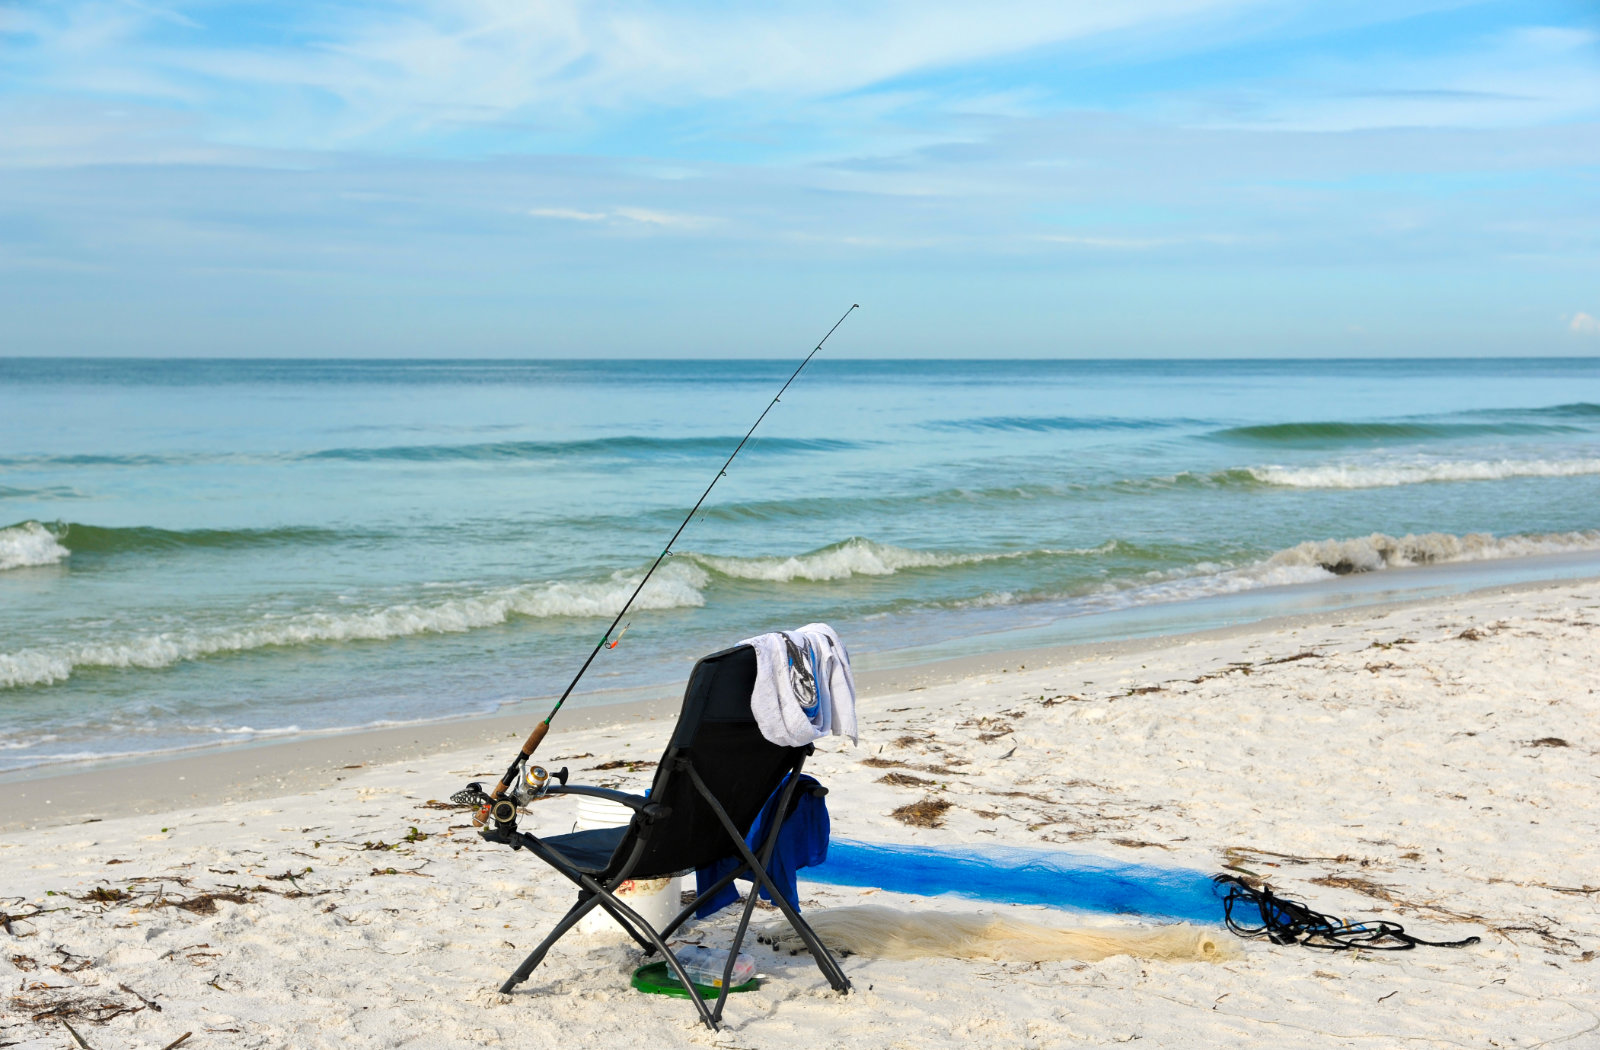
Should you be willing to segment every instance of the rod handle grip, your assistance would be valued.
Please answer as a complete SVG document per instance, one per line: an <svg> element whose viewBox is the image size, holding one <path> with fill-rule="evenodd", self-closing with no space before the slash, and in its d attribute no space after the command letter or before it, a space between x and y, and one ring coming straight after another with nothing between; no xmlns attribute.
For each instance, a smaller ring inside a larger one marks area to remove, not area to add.
<svg viewBox="0 0 1600 1050"><path fill-rule="evenodd" d="M494 803L503 797L509 786L507 780L502 779L496 785L488 801L474 814L472 822L475 827L483 827L487 821ZM549 722L539 722L525 741L521 749L519 762L533 754L549 731Z"/></svg>
<svg viewBox="0 0 1600 1050"><path fill-rule="evenodd" d="M523 758L530 757L542 742L549 730L549 722L539 722L522 745L521 754Z"/></svg>

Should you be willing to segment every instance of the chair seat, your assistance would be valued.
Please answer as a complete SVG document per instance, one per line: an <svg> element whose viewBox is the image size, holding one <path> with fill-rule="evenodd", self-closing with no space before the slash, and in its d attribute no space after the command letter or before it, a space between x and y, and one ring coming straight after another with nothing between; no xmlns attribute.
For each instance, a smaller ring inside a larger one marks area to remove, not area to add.
<svg viewBox="0 0 1600 1050"><path fill-rule="evenodd" d="M544 843L564 856L578 869L587 874L593 875L602 871L606 868L627 830L627 825L586 830L542 839Z"/></svg>

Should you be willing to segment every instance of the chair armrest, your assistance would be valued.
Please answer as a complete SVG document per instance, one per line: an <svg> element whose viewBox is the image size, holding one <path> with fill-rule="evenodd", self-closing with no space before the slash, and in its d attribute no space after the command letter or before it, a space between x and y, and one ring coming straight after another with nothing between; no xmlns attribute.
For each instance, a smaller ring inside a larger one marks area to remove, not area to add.
<svg viewBox="0 0 1600 1050"><path fill-rule="evenodd" d="M643 810L649 803L649 799L642 796L629 794L620 790L579 785L552 785L543 793L546 797L564 794L569 794L602 798L622 804L637 812Z"/></svg>

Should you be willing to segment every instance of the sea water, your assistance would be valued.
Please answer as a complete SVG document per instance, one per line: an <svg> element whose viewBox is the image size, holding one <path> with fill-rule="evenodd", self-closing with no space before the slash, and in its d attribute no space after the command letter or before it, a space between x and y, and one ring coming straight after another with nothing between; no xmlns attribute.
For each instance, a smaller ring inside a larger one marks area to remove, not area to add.
<svg viewBox="0 0 1600 1050"><path fill-rule="evenodd" d="M0 772L347 728L464 717L561 691L684 514L793 366L783 361L513 361L55 360L0 358ZM1600 362L1593 359L1346 361L819 361L786 393L633 607L622 643L601 653L572 704L673 693L696 657L758 632L824 619L840 631L862 668L946 655L1205 627L1282 613L1600 571Z"/></svg>

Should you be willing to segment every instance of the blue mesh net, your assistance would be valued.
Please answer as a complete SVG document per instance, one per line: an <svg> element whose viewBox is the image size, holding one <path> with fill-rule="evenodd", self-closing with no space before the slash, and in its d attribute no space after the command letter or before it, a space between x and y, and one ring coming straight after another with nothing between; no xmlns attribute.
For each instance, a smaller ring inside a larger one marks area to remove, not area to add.
<svg viewBox="0 0 1600 1050"><path fill-rule="evenodd" d="M994 902L1033 904L1204 923L1222 923L1222 907L1211 877L1203 872L1121 863L1089 855L1011 847L939 848L861 842L835 838L830 842L825 862L803 870L802 879L829 884L879 888L920 897L948 894Z"/></svg>

